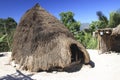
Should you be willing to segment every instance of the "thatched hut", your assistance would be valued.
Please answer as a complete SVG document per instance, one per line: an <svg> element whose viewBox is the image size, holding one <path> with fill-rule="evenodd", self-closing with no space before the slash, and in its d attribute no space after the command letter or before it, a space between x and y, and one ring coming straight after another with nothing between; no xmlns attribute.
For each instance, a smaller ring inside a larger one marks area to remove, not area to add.
<svg viewBox="0 0 120 80"><path fill-rule="evenodd" d="M111 36L111 50L113 51L120 52L120 25L119 25L115 28L113 28Z"/></svg>
<svg viewBox="0 0 120 80"><path fill-rule="evenodd" d="M120 52L120 26L119 24L116 28L112 28L100 29L96 31L96 32L98 36L97 35L98 39L98 45L101 52L102 53L104 53L110 51Z"/></svg>
<svg viewBox="0 0 120 80"><path fill-rule="evenodd" d="M69 30L58 20L53 16L46 11L37 4L36 5L25 13L21 19L20 22L17 27L16 32L14 36L14 39L12 53L12 60L14 60L16 64L20 64L20 68L27 70L32 71L49 70L55 68L61 68L63 69L67 67L71 66L71 64L76 62L79 63L88 63L90 62L90 58L88 53L84 47L77 41L75 39Z"/></svg>

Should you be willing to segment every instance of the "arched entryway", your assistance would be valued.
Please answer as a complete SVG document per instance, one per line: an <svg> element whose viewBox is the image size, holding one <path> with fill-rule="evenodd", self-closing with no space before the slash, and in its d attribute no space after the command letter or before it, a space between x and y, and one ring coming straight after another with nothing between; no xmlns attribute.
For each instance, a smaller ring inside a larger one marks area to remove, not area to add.
<svg viewBox="0 0 120 80"><path fill-rule="evenodd" d="M84 62L84 55L82 51L80 50L76 44L71 44L70 48L71 52L71 62L75 62L80 61Z"/></svg>

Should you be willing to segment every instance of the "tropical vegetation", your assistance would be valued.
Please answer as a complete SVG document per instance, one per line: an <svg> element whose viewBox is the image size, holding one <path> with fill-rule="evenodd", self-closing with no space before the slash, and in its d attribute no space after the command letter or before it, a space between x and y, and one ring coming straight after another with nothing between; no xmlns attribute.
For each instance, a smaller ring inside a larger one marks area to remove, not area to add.
<svg viewBox="0 0 120 80"><path fill-rule="evenodd" d="M109 28L114 28L118 25L120 24L120 9L119 9L115 12L111 12L110 14L110 18L108 19L101 11L97 11L96 14L98 16L98 20L96 21L92 21L89 26L88 29L80 30L80 27L81 23L75 20L74 17L74 13L69 11L70 12L64 12L60 13L60 19L63 24L71 31L76 39L80 42L87 48L95 49L97 46L97 39L92 37L93 32L98 29Z"/></svg>
<svg viewBox="0 0 120 80"><path fill-rule="evenodd" d="M12 49L11 45L12 47L13 36L17 23L13 18L9 17L6 19L0 18L0 52L7 51L11 51L11 47Z"/></svg>
<svg viewBox="0 0 120 80"><path fill-rule="evenodd" d="M75 13L74 15L74 13L70 11L66 12L61 12L60 15L60 20L70 31L71 32L72 32L75 38L80 42L87 48L94 49L97 47L97 39L92 37L93 32L97 30L97 29L108 28L113 28L120 24L120 9L116 10L115 12L111 12L109 15L109 19L102 13L104 12L98 11L96 13L97 17L98 15L98 20L94 21L92 21L87 29L81 30L80 29L80 28L82 24L82 23L79 22L81 21L76 21L74 18ZM13 37L17 23L13 18L9 17L6 19L0 18L0 52L7 51L11 51L12 49L12 45Z"/></svg>

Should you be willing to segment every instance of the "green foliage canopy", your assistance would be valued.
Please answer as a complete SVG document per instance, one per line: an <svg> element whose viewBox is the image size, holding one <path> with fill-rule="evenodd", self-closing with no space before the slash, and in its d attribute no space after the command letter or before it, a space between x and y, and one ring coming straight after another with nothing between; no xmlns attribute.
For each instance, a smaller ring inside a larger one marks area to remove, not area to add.
<svg viewBox="0 0 120 80"><path fill-rule="evenodd" d="M70 12L64 12L60 13L60 19L63 24L73 33L80 30L80 22L77 22L74 18L74 13L73 13L69 11Z"/></svg>
<svg viewBox="0 0 120 80"><path fill-rule="evenodd" d="M95 46L96 42L95 44L91 43L92 40L92 42L97 41L93 39L91 33L83 31L80 31L80 22L77 22L74 18L74 14L71 12L63 12L61 13L60 14L60 19L63 24L71 31L76 39L80 42L87 48L96 48L96 44ZM93 27L91 23L91 29L90 28L91 32L94 30L95 30L95 26L94 25Z"/></svg>
<svg viewBox="0 0 120 80"><path fill-rule="evenodd" d="M113 28L120 24L120 13L116 12L111 12L110 14L109 25L107 25L111 28Z"/></svg>
<svg viewBox="0 0 120 80"><path fill-rule="evenodd" d="M1 48L0 46L0 51L10 51L11 49L11 45L13 40L13 36L17 23L13 18L9 17L6 19L1 18L0 21L0 44Z"/></svg>

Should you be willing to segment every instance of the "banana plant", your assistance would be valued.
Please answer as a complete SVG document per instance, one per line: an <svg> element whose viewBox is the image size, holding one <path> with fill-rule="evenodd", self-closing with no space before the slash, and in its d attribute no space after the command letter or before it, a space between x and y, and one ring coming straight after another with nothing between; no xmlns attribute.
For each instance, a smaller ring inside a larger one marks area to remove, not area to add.
<svg viewBox="0 0 120 80"><path fill-rule="evenodd" d="M6 34L1 37L0 38L0 42L3 42L5 37L8 35Z"/></svg>

